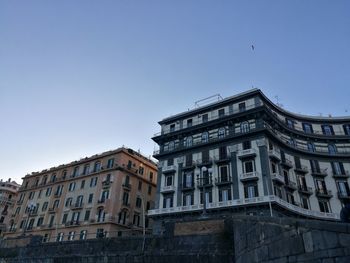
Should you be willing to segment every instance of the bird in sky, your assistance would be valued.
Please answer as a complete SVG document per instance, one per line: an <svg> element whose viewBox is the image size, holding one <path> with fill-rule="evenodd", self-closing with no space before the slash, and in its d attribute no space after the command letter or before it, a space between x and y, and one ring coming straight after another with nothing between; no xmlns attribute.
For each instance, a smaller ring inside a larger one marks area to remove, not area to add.
<svg viewBox="0 0 350 263"><path fill-rule="evenodd" d="M255 48L254 45L251 45L252 50L254 51Z"/></svg>

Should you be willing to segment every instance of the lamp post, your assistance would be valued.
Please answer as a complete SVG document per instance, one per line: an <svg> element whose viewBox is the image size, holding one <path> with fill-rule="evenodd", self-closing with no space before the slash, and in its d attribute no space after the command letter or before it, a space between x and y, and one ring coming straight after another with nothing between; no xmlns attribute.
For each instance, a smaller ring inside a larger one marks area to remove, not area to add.
<svg viewBox="0 0 350 263"><path fill-rule="evenodd" d="M211 168L208 169L207 167L203 166L201 169L201 177L197 178L199 185L201 185L203 188L203 215L206 215L207 205L206 195L207 191L206 192L208 186L210 186L212 177L212 173L213 169Z"/></svg>

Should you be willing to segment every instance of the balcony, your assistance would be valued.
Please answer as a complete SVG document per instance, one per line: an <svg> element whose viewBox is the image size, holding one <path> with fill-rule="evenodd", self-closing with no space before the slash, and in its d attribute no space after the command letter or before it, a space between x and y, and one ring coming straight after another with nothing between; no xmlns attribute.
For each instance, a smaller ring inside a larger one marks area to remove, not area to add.
<svg viewBox="0 0 350 263"><path fill-rule="evenodd" d="M80 225L80 222L78 221L69 221L65 223L65 225L66 227L71 226L76 226Z"/></svg>
<svg viewBox="0 0 350 263"><path fill-rule="evenodd" d="M122 184L123 188L128 189L126 190L131 190L131 184L126 182Z"/></svg>
<svg viewBox="0 0 350 263"><path fill-rule="evenodd" d="M193 162L186 162L184 166L183 165L182 170L190 170L195 168L195 162L191 161Z"/></svg>
<svg viewBox="0 0 350 263"><path fill-rule="evenodd" d="M70 206L71 211L72 210L76 210L84 208L83 207L83 203L82 202L80 203L76 203Z"/></svg>
<svg viewBox="0 0 350 263"><path fill-rule="evenodd" d="M297 190L297 184L294 182L289 180L285 180L285 187L286 187L292 190Z"/></svg>
<svg viewBox="0 0 350 263"><path fill-rule="evenodd" d="M58 209L57 207L51 207L48 209L49 213L57 213Z"/></svg>
<svg viewBox="0 0 350 263"><path fill-rule="evenodd" d="M327 174L327 169L313 169L311 172L312 175L316 177L326 177L328 173Z"/></svg>
<svg viewBox="0 0 350 263"><path fill-rule="evenodd" d="M275 149L271 149L273 150L269 150L268 155L269 153L270 158L272 158L278 161L282 160L281 159L281 156L280 151L279 151Z"/></svg>
<svg viewBox="0 0 350 263"><path fill-rule="evenodd" d="M271 176L272 180L274 180L274 181L279 183L284 184L284 177L277 172L276 173L272 173Z"/></svg>
<svg viewBox="0 0 350 263"><path fill-rule="evenodd" d="M203 159L200 159L196 160L196 165L199 167L207 166L211 166L213 162L212 159L213 158L207 158Z"/></svg>
<svg viewBox="0 0 350 263"><path fill-rule="evenodd" d="M298 187L298 191L301 193L308 195L312 195L313 191L311 187L310 187L299 185Z"/></svg>
<svg viewBox="0 0 350 263"><path fill-rule="evenodd" d="M295 171L300 173L305 174L309 172L309 170L307 166L301 165L300 166L296 166L294 169Z"/></svg>
<svg viewBox="0 0 350 263"><path fill-rule="evenodd" d="M174 185L170 185L168 186L162 186L160 190L161 192L162 193L166 193L175 192L176 188Z"/></svg>
<svg viewBox="0 0 350 263"><path fill-rule="evenodd" d="M198 180L198 187L200 188L205 187L209 187L213 186L213 184L211 176L209 177L200 177L196 180Z"/></svg>
<svg viewBox="0 0 350 263"><path fill-rule="evenodd" d="M288 168L292 168L293 166L292 160L291 162L290 160L285 158L284 160L283 158L281 164L286 167Z"/></svg>
<svg viewBox="0 0 350 263"><path fill-rule="evenodd" d="M237 157L240 158L255 157L257 154L257 150L252 148L251 149L247 149L238 151L237 153Z"/></svg>
<svg viewBox="0 0 350 263"><path fill-rule="evenodd" d="M341 199L350 199L350 194L346 192L338 192L338 198Z"/></svg>
<svg viewBox="0 0 350 263"><path fill-rule="evenodd" d="M333 171L333 177L336 178L349 178L350 176L350 175L349 171L342 171L344 172L334 173Z"/></svg>
<svg viewBox="0 0 350 263"><path fill-rule="evenodd" d="M254 180L258 180L259 178L259 173L255 171L254 172L244 173L240 175L240 180L243 181Z"/></svg>
<svg viewBox="0 0 350 263"><path fill-rule="evenodd" d="M219 176L221 177L215 178L215 184L218 186L223 185L232 184L232 177L230 176Z"/></svg>
<svg viewBox="0 0 350 263"><path fill-rule="evenodd" d="M176 166L174 165L168 165L170 166L166 166L162 168L162 172L163 174L174 173L176 172Z"/></svg>
<svg viewBox="0 0 350 263"><path fill-rule="evenodd" d="M189 182L185 182L182 186L182 191L189 191L194 190L195 186L194 188L194 183L190 181Z"/></svg>
<svg viewBox="0 0 350 263"><path fill-rule="evenodd" d="M316 191L315 192L317 197L331 198L332 196L332 192L329 190L316 189Z"/></svg>
<svg viewBox="0 0 350 263"><path fill-rule="evenodd" d="M214 162L217 164L226 163L230 162L231 159L230 158L227 154L222 154L224 155L219 155L214 157Z"/></svg>
<svg viewBox="0 0 350 263"><path fill-rule="evenodd" d="M102 186L105 187L110 187L110 185L111 185L113 181L109 180L105 180L103 181L102 182Z"/></svg>

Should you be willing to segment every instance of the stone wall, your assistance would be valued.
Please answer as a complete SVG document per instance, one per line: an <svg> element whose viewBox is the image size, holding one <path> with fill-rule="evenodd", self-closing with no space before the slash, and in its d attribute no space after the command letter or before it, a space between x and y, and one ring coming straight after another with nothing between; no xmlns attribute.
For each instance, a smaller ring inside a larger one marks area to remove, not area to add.
<svg viewBox="0 0 350 263"><path fill-rule="evenodd" d="M237 216L233 217L214 221L209 219L197 221L168 222L164 225L165 233L161 236L147 236L143 252L143 237L131 237L111 238L82 241L69 241L57 243L47 243L39 245L34 242L25 247L0 249L0 263L35 262L50 263L69 262L80 263L101 262L105 263L112 262L133 262L158 263L162 262L173 263L202 262L206 263L213 262L235 262L239 263L262 262L267 263L298 262L309 263L313 262L324 263L332 263L350 262L350 224L312 220L247 216ZM200 232L193 235L193 231Z"/></svg>

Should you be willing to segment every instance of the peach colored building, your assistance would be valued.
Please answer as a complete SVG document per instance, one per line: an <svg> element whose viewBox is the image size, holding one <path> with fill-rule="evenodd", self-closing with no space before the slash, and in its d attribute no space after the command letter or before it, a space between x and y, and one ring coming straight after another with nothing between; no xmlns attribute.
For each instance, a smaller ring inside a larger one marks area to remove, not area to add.
<svg viewBox="0 0 350 263"><path fill-rule="evenodd" d="M147 217L147 210L153 207L156 193L157 167L155 163L139 153L124 147L118 149L89 157L63 165L27 175L23 179L23 184L19 191L14 211L12 215L13 221L5 235L6 238L15 237L21 235L42 235L44 242L55 241L60 241L128 235L143 231L143 220L146 229L150 229L150 223Z"/></svg>
<svg viewBox="0 0 350 263"><path fill-rule="evenodd" d="M7 180L9 181L3 181L1 178L0 183L0 237L2 236L4 232L8 229L11 219L11 214L12 216L13 209L17 195L18 190L20 186L20 185L10 179Z"/></svg>

